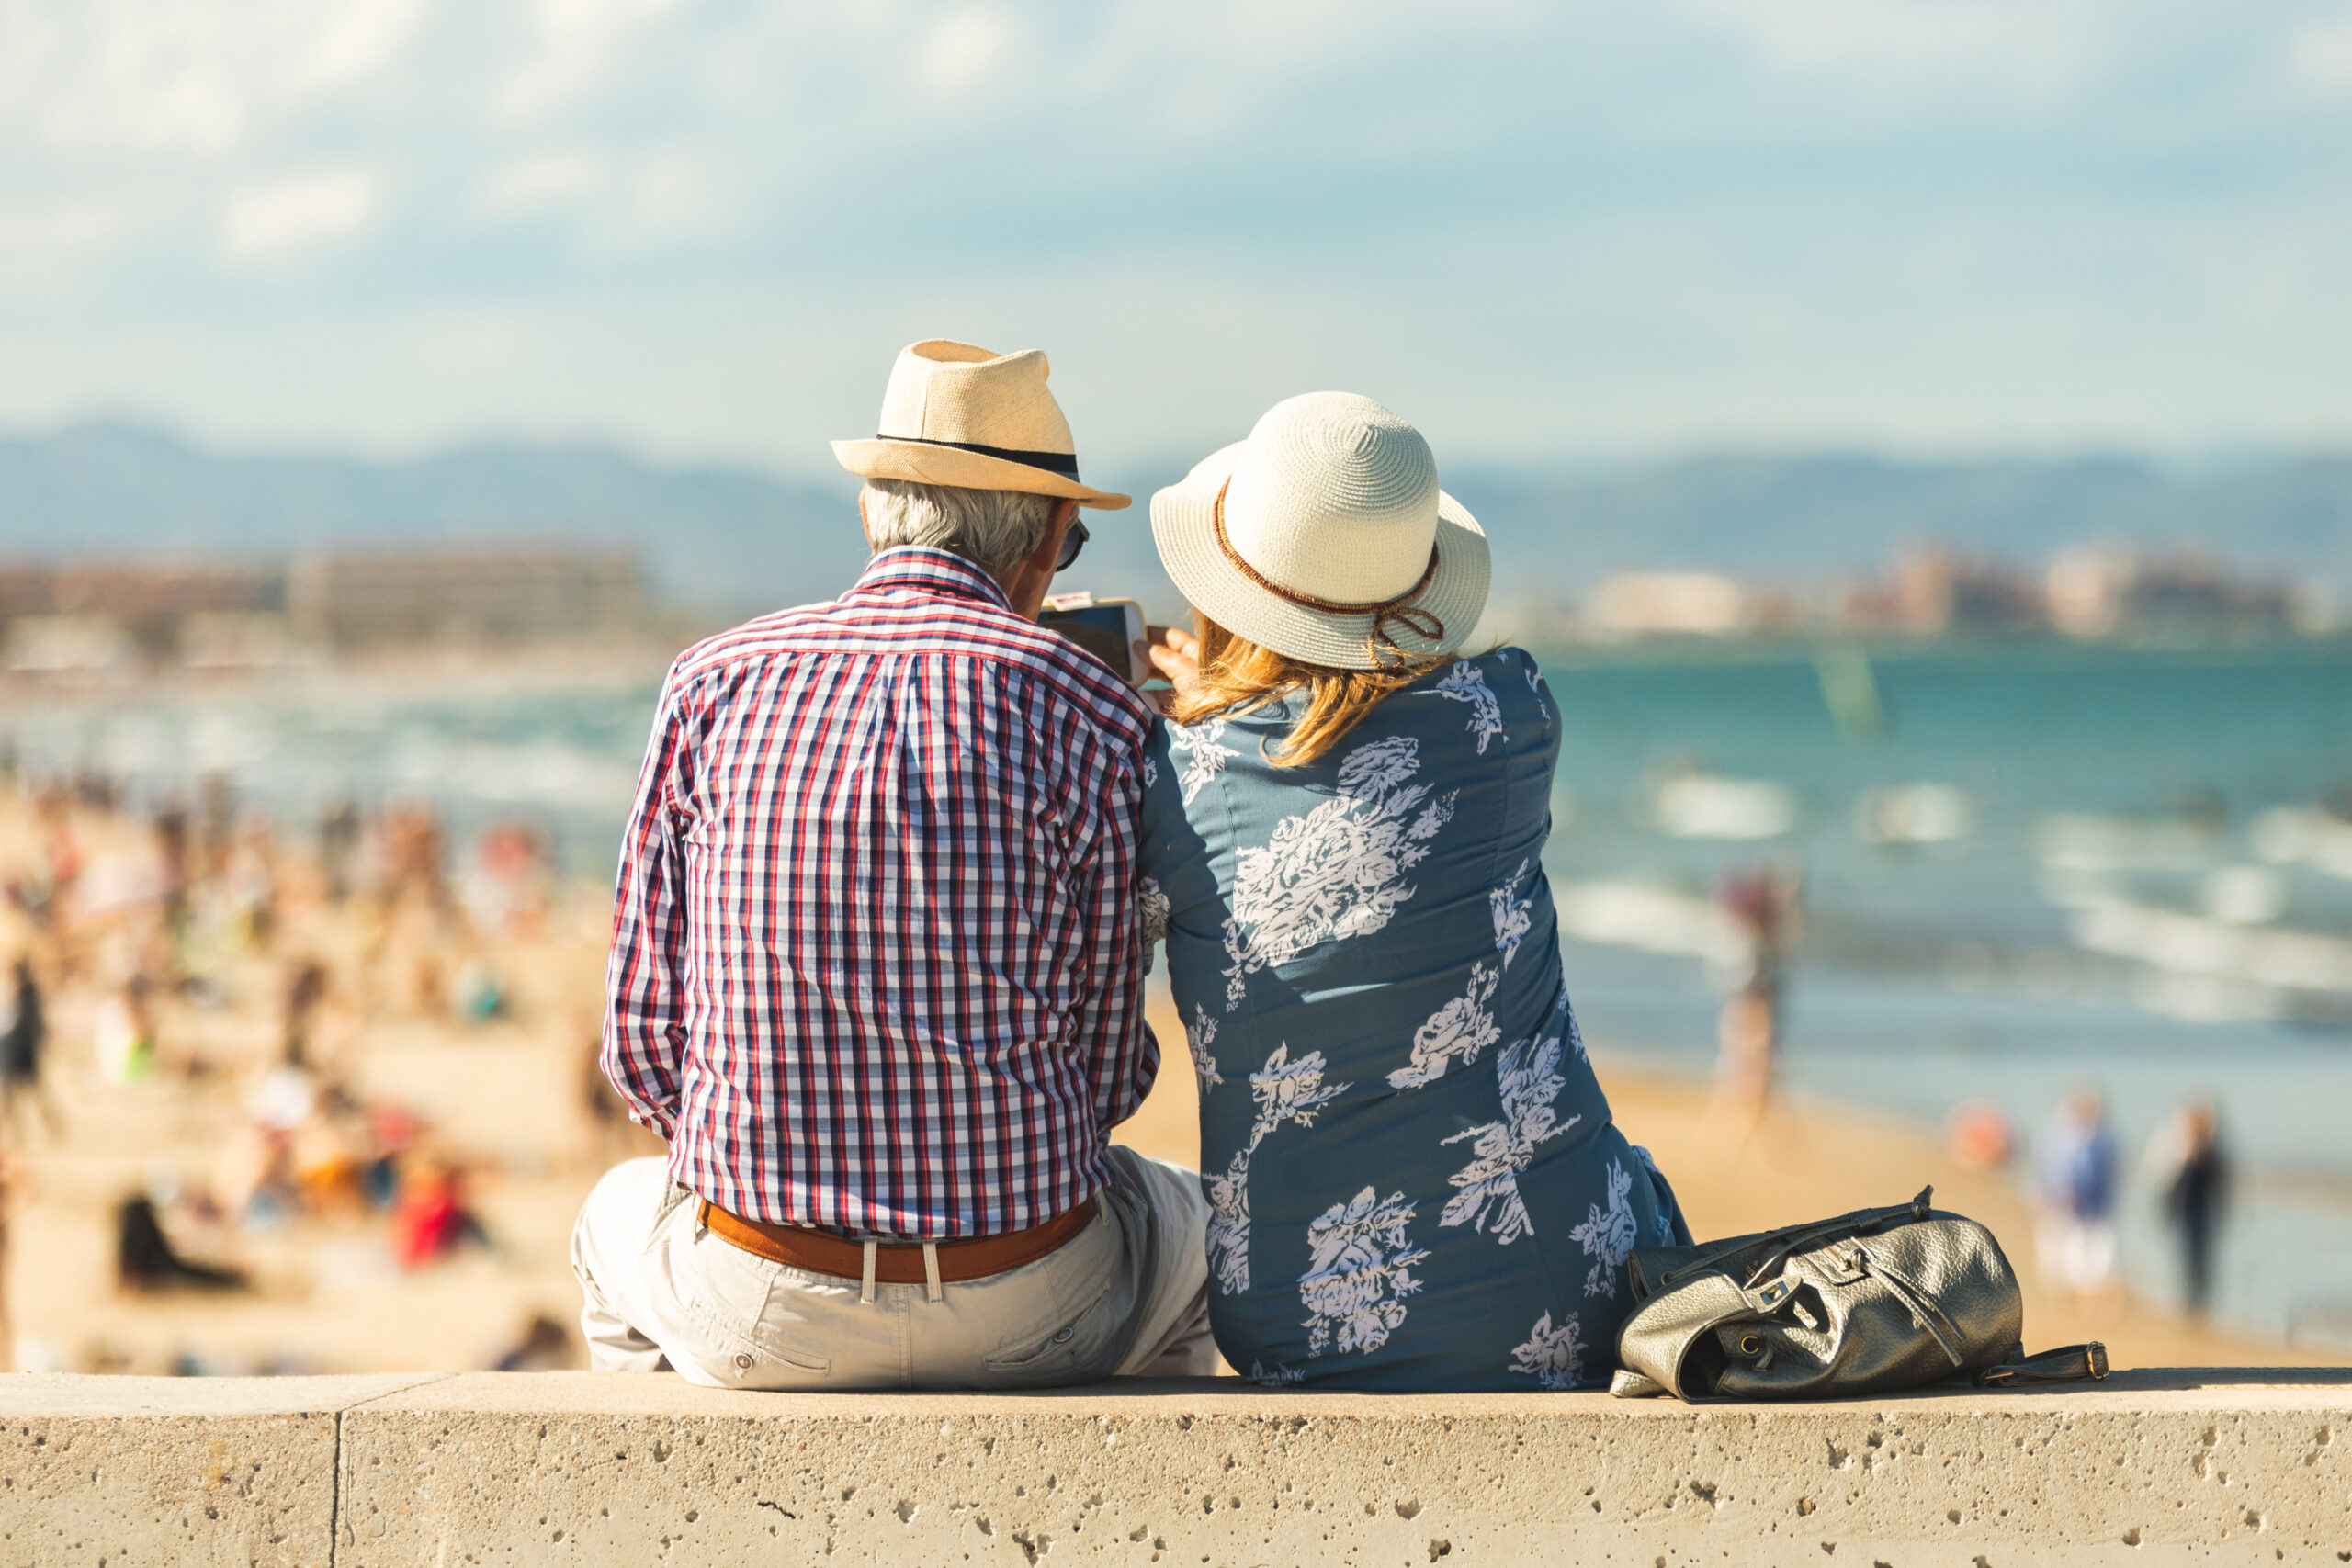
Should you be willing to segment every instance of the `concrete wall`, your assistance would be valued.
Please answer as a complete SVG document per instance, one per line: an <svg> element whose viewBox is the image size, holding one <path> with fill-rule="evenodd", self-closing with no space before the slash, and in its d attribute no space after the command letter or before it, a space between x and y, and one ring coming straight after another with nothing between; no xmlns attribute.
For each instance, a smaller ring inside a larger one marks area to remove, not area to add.
<svg viewBox="0 0 2352 1568"><path fill-rule="evenodd" d="M334 1521L338 1412L422 1381L420 1376L195 1380L0 1374L0 1565L205 1564L294 1568L328 1562Z"/></svg>
<svg viewBox="0 0 2352 1568"><path fill-rule="evenodd" d="M1179 1565L1604 1563L2008 1568L2027 1563L2352 1562L2352 1371L2130 1373L2096 1387L1997 1394L1957 1393L1822 1405L1692 1407L1584 1394L1408 1397L1265 1393L1222 1383L1123 1384L1029 1395L771 1395L695 1390L673 1378L543 1374L195 1382L0 1377L0 1562L294 1563L1035 1563L1048 1559Z"/></svg>

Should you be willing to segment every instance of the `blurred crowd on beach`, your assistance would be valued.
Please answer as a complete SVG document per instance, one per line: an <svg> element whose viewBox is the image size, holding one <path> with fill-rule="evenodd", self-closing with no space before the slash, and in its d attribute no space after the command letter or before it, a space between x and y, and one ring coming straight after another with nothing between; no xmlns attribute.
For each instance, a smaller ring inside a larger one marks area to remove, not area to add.
<svg viewBox="0 0 2352 1568"><path fill-rule="evenodd" d="M476 1365L571 1365L577 1359L560 1236L509 1235L478 1194L552 1182L567 1195L531 1207L553 1215L634 1135L594 1066L602 908L574 902L554 874L545 835L525 821L496 822L460 847L424 805L333 806L299 829L242 807L224 782L209 779L189 798L134 799L105 774L26 780L0 765L0 1299L14 1307L12 1364L62 1370L209 1371L347 1370L402 1362L412 1348L300 1337L275 1345L243 1331L199 1338L236 1302L330 1309L335 1285L364 1286L378 1316L402 1280L465 1267L519 1278L522 1305L474 1325ZM106 1235L101 1274L52 1241L67 1213ZM503 1107L497 1073L469 1082L469 1050L536 1089L531 1103ZM211 1310L174 1322L174 1307L202 1299Z"/></svg>

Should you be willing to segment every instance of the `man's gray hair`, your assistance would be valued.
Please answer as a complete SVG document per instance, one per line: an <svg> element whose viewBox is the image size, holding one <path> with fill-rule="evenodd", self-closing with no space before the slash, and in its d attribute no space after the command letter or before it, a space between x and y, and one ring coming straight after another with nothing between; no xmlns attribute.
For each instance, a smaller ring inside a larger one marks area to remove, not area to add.
<svg viewBox="0 0 2352 1568"><path fill-rule="evenodd" d="M1001 581L1045 540L1056 502L1054 497L1016 491L969 489L877 478L865 480L865 521L870 543L876 551L899 546L922 546L947 549L966 558Z"/></svg>

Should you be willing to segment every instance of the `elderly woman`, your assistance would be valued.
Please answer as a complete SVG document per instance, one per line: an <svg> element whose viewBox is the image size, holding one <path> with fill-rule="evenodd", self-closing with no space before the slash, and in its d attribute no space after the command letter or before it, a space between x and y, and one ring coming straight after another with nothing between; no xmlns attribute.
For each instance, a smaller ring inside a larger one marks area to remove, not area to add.
<svg viewBox="0 0 2352 1568"><path fill-rule="evenodd" d="M1199 614L1198 637L1170 631L1151 650L1176 694L1146 753L1142 899L1148 939L1162 936L1200 1084L1213 1330L1227 1361L1260 1382L1397 1390L1566 1389L1606 1382L1630 1292L1623 1263L1634 1247L1690 1239L1665 1179L1613 1124L1570 1010L1542 856L1560 736L1553 705L1534 660L1517 648L1458 657L1487 595L1488 544L1473 517L1440 490L1431 451L1415 429L1367 398L1323 392L1288 400L1152 501L1153 527L1166 568Z"/></svg>

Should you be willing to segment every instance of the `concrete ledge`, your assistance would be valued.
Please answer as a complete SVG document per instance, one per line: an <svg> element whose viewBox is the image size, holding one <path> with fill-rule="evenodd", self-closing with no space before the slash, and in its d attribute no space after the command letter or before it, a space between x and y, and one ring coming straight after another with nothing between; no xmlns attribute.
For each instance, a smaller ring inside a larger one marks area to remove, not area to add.
<svg viewBox="0 0 2352 1568"><path fill-rule="evenodd" d="M409 1387L432 1374L230 1380L120 1378L0 1374L0 1564L194 1563L293 1568L329 1562L333 1534L338 1413L363 1400Z"/></svg>
<svg viewBox="0 0 2352 1568"><path fill-rule="evenodd" d="M187 1382L75 1378L0 1379L7 1464L0 1560L377 1564L729 1562L1034 1563L1049 1559L1197 1565L1734 1562L1859 1568L2060 1562L2352 1562L2352 1370L2121 1373L2103 1386L2002 1394L1941 1394L1814 1405L1690 1407L1594 1395L1385 1396L1258 1392L1231 1383L1126 1383L1027 1395L770 1395L699 1391L668 1376L478 1374L433 1379Z"/></svg>

